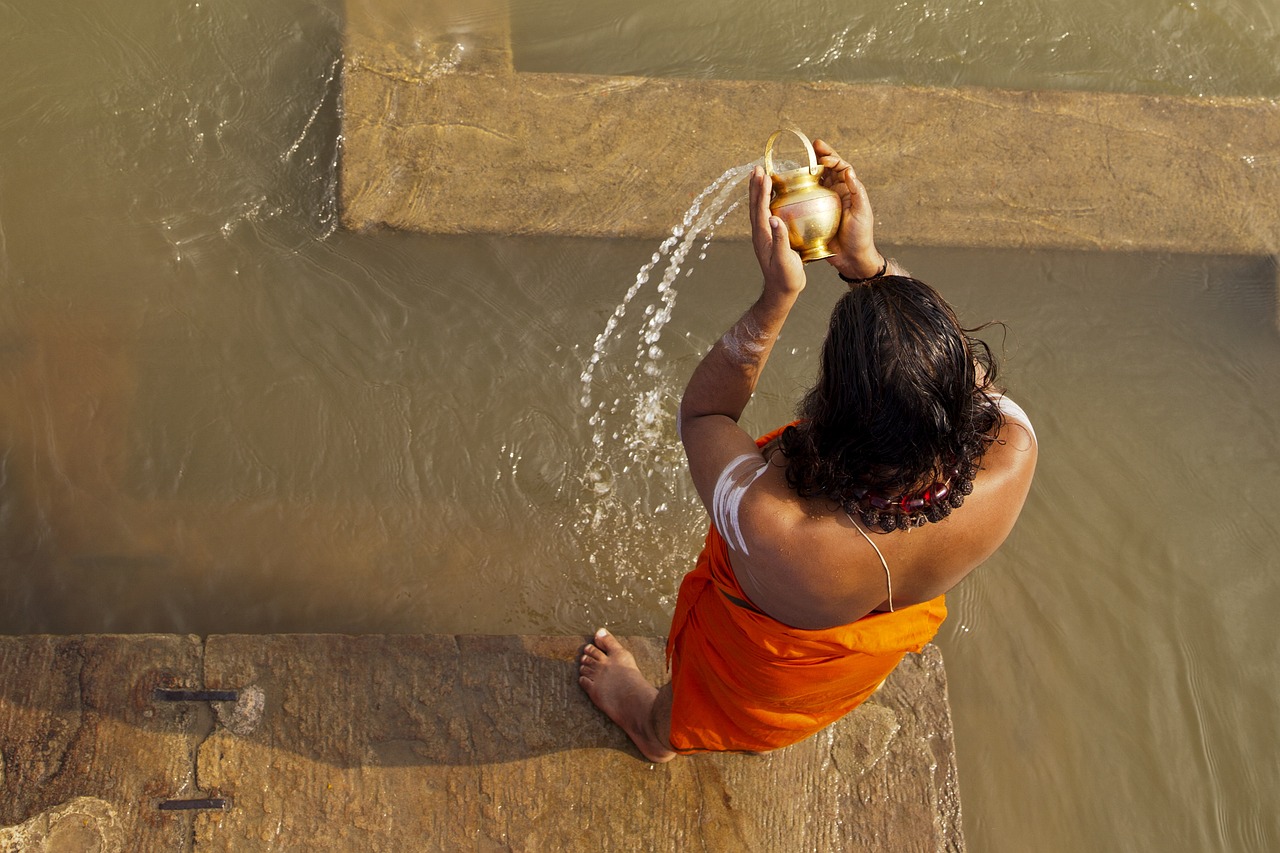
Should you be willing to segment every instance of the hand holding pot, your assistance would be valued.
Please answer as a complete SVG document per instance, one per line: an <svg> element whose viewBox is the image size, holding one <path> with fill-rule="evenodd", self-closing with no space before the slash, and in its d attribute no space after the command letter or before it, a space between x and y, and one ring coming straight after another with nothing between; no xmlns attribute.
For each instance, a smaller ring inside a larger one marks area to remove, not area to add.
<svg viewBox="0 0 1280 853"><path fill-rule="evenodd" d="M876 248L874 241L874 217L866 189L858 179L852 166L824 141L814 140L813 149L824 171L824 182L837 193L841 201L842 213L839 229L830 244L834 252L826 259L845 277L851 279L865 279L873 276L887 264Z"/></svg>

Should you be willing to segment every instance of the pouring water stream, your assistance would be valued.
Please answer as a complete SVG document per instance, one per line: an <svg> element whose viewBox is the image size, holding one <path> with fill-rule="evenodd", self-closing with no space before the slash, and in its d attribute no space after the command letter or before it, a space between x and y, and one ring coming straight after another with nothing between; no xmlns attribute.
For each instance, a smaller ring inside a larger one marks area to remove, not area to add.
<svg viewBox="0 0 1280 853"><path fill-rule="evenodd" d="M664 522L661 517L681 509L686 502L687 483L668 472L679 471L684 462L674 423L680 388L664 375L661 336L672 316L678 294L675 282L683 270L686 278L694 272L693 262L703 259L718 227L747 200L743 185L758 161L728 168L696 197L682 218L642 267L594 342L592 352L580 376L580 405L590 411L591 443L587 450L576 532L591 564L615 577L669 581L675 566L627 566L629 553L650 553L653 536L672 537L670 517ZM599 369L628 335L635 334L634 357L630 366L609 381L626 390L620 395L601 392ZM663 271L648 302L633 325L623 322L660 265ZM702 523L700 516L690 512L690 532Z"/></svg>

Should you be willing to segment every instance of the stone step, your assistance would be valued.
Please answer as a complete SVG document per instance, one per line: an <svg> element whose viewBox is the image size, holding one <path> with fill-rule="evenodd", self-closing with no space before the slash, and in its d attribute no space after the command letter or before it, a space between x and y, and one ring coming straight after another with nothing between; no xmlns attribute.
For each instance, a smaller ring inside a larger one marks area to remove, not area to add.
<svg viewBox="0 0 1280 853"><path fill-rule="evenodd" d="M217 635L208 637L119 635L0 638L0 848L184 851L323 850L775 850L958 851L964 848L945 674L937 647L909 656L871 700L823 733L769 755L702 755L655 766L643 760L623 734L595 709L576 685L573 665L582 641L572 637L395 635ZM648 676L662 676L662 640L625 637ZM238 700L167 693L156 690L234 691Z"/></svg>

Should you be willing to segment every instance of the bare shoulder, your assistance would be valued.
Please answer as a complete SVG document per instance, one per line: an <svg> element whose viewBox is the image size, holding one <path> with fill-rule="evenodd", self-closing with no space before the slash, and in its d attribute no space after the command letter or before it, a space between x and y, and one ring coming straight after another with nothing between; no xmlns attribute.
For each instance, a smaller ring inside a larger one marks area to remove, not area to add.
<svg viewBox="0 0 1280 853"><path fill-rule="evenodd" d="M1027 499L1034 477L1038 456L1038 445L1033 429L1025 417L1021 420L1009 417L984 454L970 494L963 505L940 523L927 525L922 529L896 534L886 554L892 554L902 575L902 590L914 600L923 601L949 590L996 552L1012 531Z"/></svg>
<svg viewBox="0 0 1280 853"><path fill-rule="evenodd" d="M978 500L993 500L1005 511L1012 514L1011 523L1018 515L1029 491L1038 459L1038 443L1034 429L1026 413L1007 397L1001 397L1001 409L1005 416L1004 424L984 454L979 477L975 484L984 486Z"/></svg>
<svg viewBox="0 0 1280 853"><path fill-rule="evenodd" d="M751 530L750 553L731 552L731 562L740 585L754 604L778 620L797 628L817 628L850 622L880 606L886 598L883 571L871 548L862 554L858 546L866 547L850 518L827 501L801 498L787 485L785 471L776 462L771 464L752 500L743 504L744 526Z"/></svg>
<svg viewBox="0 0 1280 853"><path fill-rule="evenodd" d="M886 574L892 573L894 607L927 601L949 590L995 552L1010 534L1029 493L1039 450L1030 425L1009 418L984 455L974 486L964 505L941 522L886 534L857 529L857 522L829 501L800 498L787 483L782 457L774 455L740 507L745 549L731 549L731 561L742 590L766 613L793 627L814 628L846 623L888 605Z"/></svg>

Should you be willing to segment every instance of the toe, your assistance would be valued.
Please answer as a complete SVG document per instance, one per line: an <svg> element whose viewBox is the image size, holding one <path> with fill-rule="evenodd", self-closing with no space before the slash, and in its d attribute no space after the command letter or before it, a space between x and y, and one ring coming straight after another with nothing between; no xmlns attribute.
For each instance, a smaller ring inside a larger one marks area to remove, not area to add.
<svg viewBox="0 0 1280 853"><path fill-rule="evenodd" d="M606 629L602 628L596 632L594 639L595 645L602 649L605 654L613 654L623 650L621 643L610 633Z"/></svg>
<svg viewBox="0 0 1280 853"><path fill-rule="evenodd" d="M601 672L610 664L610 658L600 649L593 646L588 646L581 655L579 666L580 672L591 675Z"/></svg>

